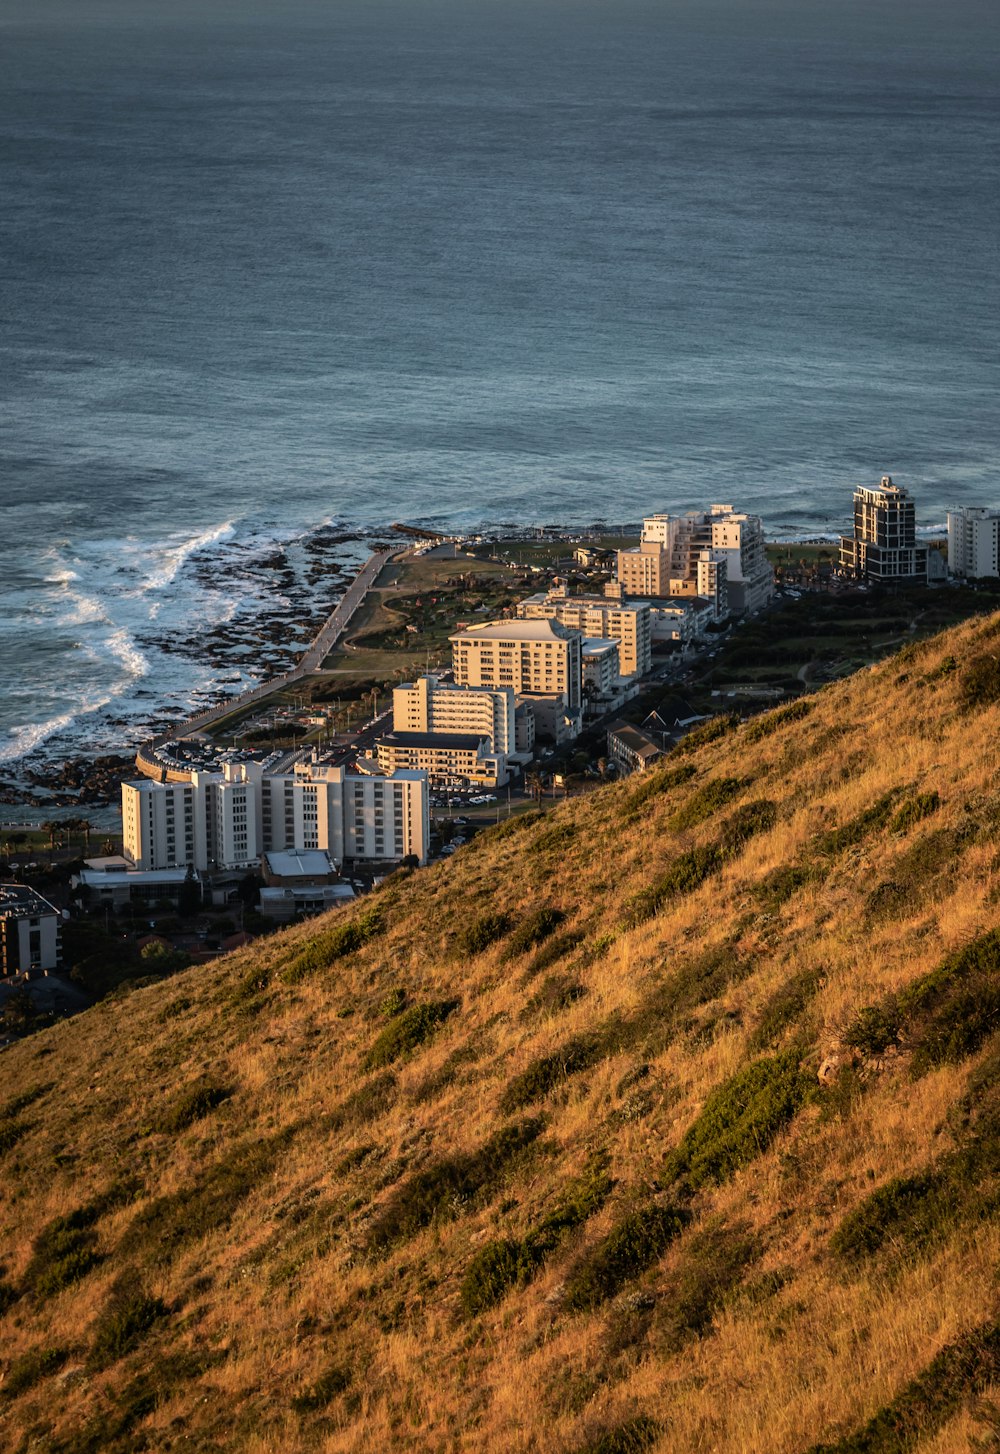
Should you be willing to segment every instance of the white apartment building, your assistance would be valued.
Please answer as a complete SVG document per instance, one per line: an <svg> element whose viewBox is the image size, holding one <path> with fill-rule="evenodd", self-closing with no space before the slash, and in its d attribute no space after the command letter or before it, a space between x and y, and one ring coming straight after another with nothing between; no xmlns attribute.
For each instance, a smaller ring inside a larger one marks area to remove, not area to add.
<svg viewBox="0 0 1000 1454"><path fill-rule="evenodd" d="M1000 511L984 507L960 507L947 513L948 539L948 568L953 575L974 579L1000 576Z"/></svg>
<svg viewBox="0 0 1000 1454"><path fill-rule="evenodd" d="M190 784L139 781L122 784L125 853L137 870L157 870L192 866L196 871L229 870L255 867L266 850L323 850L335 859L396 860L410 854L426 862L429 839L429 805L425 772L400 771L385 775L366 775L313 760L296 762L288 774L269 774L256 762L226 764L222 773L193 772Z"/></svg>
<svg viewBox="0 0 1000 1454"><path fill-rule="evenodd" d="M493 622L470 628L451 637L455 678L460 684L475 687L510 687L517 695L550 696L573 708L580 707L582 690L582 633L562 625L555 619Z"/></svg>
<svg viewBox="0 0 1000 1454"><path fill-rule="evenodd" d="M619 661L619 645L617 641L600 638L585 638L582 644L583 675L585 688L589 687L596 697L609 697L614 695L620 678Z"/></svg>
<svg viewBox="0 0 1000 1454"><path fill-rule="evenodd" d="M228 870L254 866L261 852L259 785L263 769L256 763L226 763L221 772L193 771L190 783L141 781L122 784L123 841L126 854L138 870L159 869L191 866L198 870Z"/></svg>
<svg viewBox="0 0 1000 1454"><path fill-rule="evenodd" d="M0 975L7 976L38 970L55 970L60 967L61 953L60 933L62 917L59 911L32 888L14 884L1 884L0 889Z"/></svg>
<svg viewBox="0 0 1000 1454"><path fill-rule="evenodd" d="M649 606L642 602L630 602L604 596L569 596L556 592L543 593L528 597L517 604L517 616L522 619L554 619L563 625L580 631L584 637L616 640L618 644L620 675L626 678L643 676L651 670L651 628Z"/></svg>
<svg viewBox="0 0 1000 1454"><path fill-rule="evenodd" d="M476 735L487 739L491 752L508 756L515 752L515 692L511 686L477 687L442 682L432 674L411 683L405 683L393 690L393 732L400 733Z"/></svg>

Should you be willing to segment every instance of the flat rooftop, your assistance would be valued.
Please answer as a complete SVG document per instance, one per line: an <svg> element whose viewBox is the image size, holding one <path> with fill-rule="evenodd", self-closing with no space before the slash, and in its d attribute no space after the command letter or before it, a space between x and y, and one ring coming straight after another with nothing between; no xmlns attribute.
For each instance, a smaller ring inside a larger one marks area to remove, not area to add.
<svg viewBox="0 0 1000 1454"><path fill-rule="evenodd" d="M265 855L270 872L281 877L323 877L337 872L336 867L327 852L321 850L285 851L271 851Z"/></svg>
<svg viewBox="0 0 1000 1454"><path fill-rule="evenodd" d="M400 748L476 751L487 738L479 734L425 733L420 732L392 731L379 738L379 744Z"/></svg>
<svg viewBox="0 0 1000 1454"><path fill-rule="evenodd" d="M38 917L49 914L58 915L59 911L32 888L22 885L2 884L0 888L0 918L14 919Z"/></svg>

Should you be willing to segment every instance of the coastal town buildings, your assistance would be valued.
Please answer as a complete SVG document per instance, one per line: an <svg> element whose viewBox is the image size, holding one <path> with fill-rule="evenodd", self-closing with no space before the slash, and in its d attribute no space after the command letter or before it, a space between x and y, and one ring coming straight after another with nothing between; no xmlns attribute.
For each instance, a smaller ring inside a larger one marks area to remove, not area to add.
<svg viewBox="0 0 1000 1454"><path fill-rule="evenodd" d="M336 865L327 852L319 849L299 852L271 851L263 855L261 867L264 886L260 890L259 910L264 917L278 923L287 922L304 915L312 915L351 901L355 897L353 887L341 879Z"/></svg>
<svg viewBox="0 0 1000 1454"><path fill-rule="evenodd" d="M615 640L618 645L621 676L628 678L643 676L651 670L651 636L650 609L648 603L628 601L597 595L570 596L558 591L536 593L520 601L516 608L519 619L551 619L580 632L586 637Z"/></svg>
<svg viewBox="0 0 1000 1454"><path fill-rule="evenodd" d="M955 576L973 579L996 578L1000 575L1000 511L986 507L966 507L950 510L947 515L948 548L947 553L948 570Z"/></svg>
<svg viewBox="0 0 1000 1454"><path fill-rule="evenodd" d="M426 862L429 840L429 813L426 773L411 771L361 773L314 758L296 762L289 771L275 773L252 761L225 764L222 773L192 772L189 783L138 781L122 784L125 853L132 869L140 872L193 869L197 872L232 872L256 867L263 852L321 850L337 861L396 861L409 855Z"/></svg>
<svg viewBox="0 0 1000 1454"><path fill-rule="evenodd" d="M663 754L662 746L649 734L639 727L623 722L615 722L608 728L607 739L608 756L623 774L641 771L653 765Z"/></svg>
<svg viewBox="0 0 1000 1454"><path fill-rule="evenodd" d="M730 504L714 504L708 512L691 511L681 515L657 514L644 518L640 545L618 552L617 577L623 594L633 598L697 597L711 602L717 620L729 613L741 615L757 612L769 602L774 590L773 574L766 555L761 517L736 512Z"/></svg>
<svg viewBox="0 0 1000 1454"><path fill-rule="evenodd" d="M474 687L510 687L517 696L557 697L568 707L579 708L582 698L582 633L548 618L492 622L469 628L452 636L454 676L459 684Z"/></svg>
<svg viewBox="0 0 1000 1454"><path fill-rule="evenodd" d="M58 969L61 961L61 913L31 887L7 883L0 885L0 975L6 977L36 970L51 971Z"/></svg>
<svg viewBox="0 0 1000 1454"><path fill-rule="evenodd" d="M509 777L506 755L492 753L489 739L476 734L400 732L394 731L378 739L375 745L375 755L379 768L388 773L404 768L426 771L432 784L465 782L483 786L500 786L506 784Z"/></svg>
<svg viewBox="0 0 1000 1454"><path fill-rule="evenodd" d="M509 756L515 752L515 692L512 686L476 686L444 682L434 675L427 675L412 683L405 683L393 690L393 732L399 733L446 734L476 734L488 741L490 751Z"/></svg>
<svg viewBox="0 0 1000 1454"><path fill-rule="evenodd" d="M852 535L840 537L839 566L845 574L877 582L925 582L928 574L928 548L916 542L915 503L905 488L894 483L891 476L885 474L876 488L858 487L853 494L854 525Z"/></svg>

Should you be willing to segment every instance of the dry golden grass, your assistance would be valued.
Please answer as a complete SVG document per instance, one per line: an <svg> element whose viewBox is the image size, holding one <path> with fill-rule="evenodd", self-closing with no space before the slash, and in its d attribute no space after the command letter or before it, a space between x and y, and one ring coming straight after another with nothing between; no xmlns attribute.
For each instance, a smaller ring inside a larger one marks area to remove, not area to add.
<svg viewBox="0 0 1000 1454"><path fill-rule="evenodd" d="M386 931L361 950L292 985L280 971L327 926L320 920L165 984L101 1006L4 1053L6 1095L53 1086L18 1115L27 1130L0 1162L3 1278L19 1293L39 1230L130 1178L136 1192L93 1223L92 1247L103 1260L47 1298L24 1292L7 1309L0 1364L9 1372L26 1353L57 1347L67 1361L12 1398L0 1394L0 1445L73 1454L92 1449L524 1451L568 1454L638 1413L660 1421L660 1451L799 1451L854 1429L888 1402L951 1341L991 1315L1000 1225L960 1220L923 1253L847 1266L830 1253L830 1234L878 1185L919 1171L954 1146L954 1111L977 1060L951 1064L911 1081L905 1049L863 1070L864 1091L853 1098L819 1090L816 1073L859 1008L909 984L998 920L1000 708L960 714L955 677L932 678L943 656L965 657L985 627L973 622L918 650L901 684L898 660L820 693L809 717L753 744L734 733L697 751L693 782L649 795L637 780L561 806L540 826L476 842L448 863L387 884L379 896ZM773 1038L773 1048L796 1046L816 1091L746 1166L691 1196L692 1228L608 1302L586 1314L567 1311L563 1285L631 1208L671 1195L667 1160L712 1093L760 1054L751 1038L777 995L807 972L813 989ZM772 800L777 821L691 894L664 901L654 917L627 929L627 904L688 848L713 842L733 804L694 828L672 834L666 820L707 779L752 778L737 801ZM531 1278L472 1320L462 1315L461 1282L474 1255L493 1238L526 1238L600 1152L616 1184L604 1207L565 1236ZM391 1198L445 1158L475 1153L508 1121L541 1113L545 1129L528 1152L494 1168L480 1193L444 1191L431 1220L376 1256L368 1239ZM758 1257L744 1275L767 1291L713 1306L698 1333L673 1343L659 1331L697 1230L720 1223L755 1235ZM488 908L521 917L542 902L566 913L557 933L580 935L552 964L529 976L532 953L506 963L503 942L472 958L456 946L459 932ZM378 1080L362 1061L385 1022L379 1004L398 985L411 1003L459 997L462 1007L394 1066L370 1115L350 1097ZM97 1323L123 1274L168 1309L122 1357L96 1372L87 1362ZM939 809L901 834L881 825L834 852L819 843L888 791L941 794ZM604 1049L506 1118L500 1098L516 1074L596 1034ZM924 874L903 914L873 912L872 890L906 872L918 845L948 830L949 860ZM156 1114L180 1089L200 1079L232 1087L232 1098L176 1136L155 1131ZM980 1426L961 1410L919 1446L938 1454L965 1449ZM793 863L815 871L784 903L765 908L760 882ZM700 994L691 974L727 949L740 967ZM236 993L250 975L267 983L261 1002L250 1005ZM653 1311L628 1313L627 1298L640 1289ZM246 1169L239 1156L271 1145L267 1158Z"/></svg>

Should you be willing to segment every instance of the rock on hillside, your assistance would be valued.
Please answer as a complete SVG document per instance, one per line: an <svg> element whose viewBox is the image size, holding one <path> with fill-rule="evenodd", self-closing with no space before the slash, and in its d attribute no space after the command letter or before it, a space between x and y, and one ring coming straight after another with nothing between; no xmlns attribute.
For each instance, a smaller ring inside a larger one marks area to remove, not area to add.
<svg viewBox="0 0 1000 1454"><path fill-rule="evenodd" d="M2 1224L0 1443L14 1451L95 1451L603 1451L964 1451L999 1427L1000 1350L996 1279L1000 1248L1000 791L997 787L1000 618L986 618L908 650L876 669L741 727L718 720L652 774L499 826L440 866L391 880L365 904L94 1009L4 1052L0 1136Z"/></svg>

